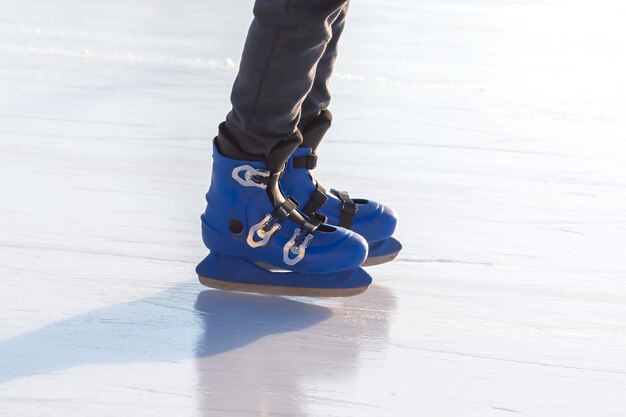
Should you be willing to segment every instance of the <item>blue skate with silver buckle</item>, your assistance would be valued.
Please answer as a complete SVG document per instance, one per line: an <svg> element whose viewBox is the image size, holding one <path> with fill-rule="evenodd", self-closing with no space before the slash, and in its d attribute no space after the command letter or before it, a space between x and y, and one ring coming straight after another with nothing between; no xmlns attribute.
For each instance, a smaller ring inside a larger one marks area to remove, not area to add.
<svg viewBox="0 0 626 417"><path fill-rule="evenodd" d="M346 191L328 190L311 175L310 171L316 167L317 157L310 147L299 147L288 161L284 173L281 179L281 185L286 193L303 202L303 206L297 208L307 216L321 215L325 217L327 223L335 225L352 230L365 238L369 245L369 251L368 258L364 261L363 266L369 266L388 262L394 259L400 251L402 246L399 241L392 237L397 223L397 216L394 210L386 206L371 200L357 199L352 199Z"/></svg>
<svg viewBox="0 0 626 417"><path fill-rule="evenodd" d="M294 149L285 151L285 158L273 157L273 168L265 161L245 161L224 157L214 144L211 186L206 196L207 206L202 217L202 238L210 253L196 268L201 282L207 286L229 290L291 295L322 296L344 296L357 294L364 291L371 282L371 277L358 266L366 259L368 250L367 242L359 235L347 229L326 224L321 216L305 216L298 209L299 204L294 198L283 195L279 182L287 157ZM271 270L282 270L290 272L276 272Z"/></svg>

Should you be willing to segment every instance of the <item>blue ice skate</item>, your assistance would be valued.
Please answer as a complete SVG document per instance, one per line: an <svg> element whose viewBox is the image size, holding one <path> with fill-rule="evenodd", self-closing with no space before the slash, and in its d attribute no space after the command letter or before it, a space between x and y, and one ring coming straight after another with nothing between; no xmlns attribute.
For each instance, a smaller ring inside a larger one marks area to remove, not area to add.
<svg viewBox="0 0 626 417"><path fill-rule="evenodd" d="M321 296L346 296L363 292L371 282L371 277L358 267L367 257L368 246L363 238L350 230L325 224L319 216L305 216L297 210L298 203L294 198L284 196L278 183L288 157L299 142L285 142L274 149L264 161L249 161L226 158L214 144L211 186L206 196L207 206L202 218L202 239L210 251L210 255L201 262L196 269L202 283L208 286L229 290L294 295ZM292 272L271 272L277 269Z"/></svg>
<svg viewBox="0 0 626 417"><path fill-rule="evenodd" d="M288 162L280 184L284 190L295 199L303 202L301 210L306 216L311 216L315 213L325 216L328 223L352 230L365 238L369 245L369 255L362 265L367 266L381 264L393 260L398 254L402 247L399 241L392 237L397 223L397 216L394 210L386 206L371 200L359 199L352 199L346 191L328 190L308 172L315 167L316 156L309 147L296 149L293 156Z"/></svg>
<svg viewBox="0 0 626 417"><path fill-rule="evenodd" d="M330 126L330 113L325 110L315 122L303 130L304 143L310 147L299 147L289 159L280 182L284 192L302 203L299 209L307 216L321 215L326 217L328 223L352 230L364 237L369 245L369 255L362 265L367 266L381 264L393 260L398 254L402 247L399 241L392 237L397 223L397 216L394 210L375 201L362 199L352 199L346 191L328 190L313 177L310 171L316 167L317 161L317 156L314 151L326 131Z"/></svg>

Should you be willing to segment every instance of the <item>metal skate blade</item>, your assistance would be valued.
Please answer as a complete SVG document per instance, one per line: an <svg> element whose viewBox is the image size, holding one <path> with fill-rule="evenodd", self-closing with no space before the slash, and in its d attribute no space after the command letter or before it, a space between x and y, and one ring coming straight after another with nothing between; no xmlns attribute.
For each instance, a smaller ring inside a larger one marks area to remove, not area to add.
<svg viewBox="0 0 626 417"><path fill-rule="evenodd" d="M287 270L273 265L268 263L260 262L255 262L256 265L269 271L276 272L291 272Z"/></svg>
<svg viewBox="0 0 626 417"><path fill-rule="evenodd" d="M201 284L211 288L230 291L254 293L272 295L294 296L317 297L345 297L357 295L365 292L368 286L349 288L310 288L266 285L259 285L229 282L198 275Z"/></svg>
<svg viewBox="0 0 626 417"><path fill-rule="evenodd" d="M362 267L378 265L386 263L391 261L397 257L399 253L400 252L396 252L390 254L378 256L368 257L361 265Z"/></svg>

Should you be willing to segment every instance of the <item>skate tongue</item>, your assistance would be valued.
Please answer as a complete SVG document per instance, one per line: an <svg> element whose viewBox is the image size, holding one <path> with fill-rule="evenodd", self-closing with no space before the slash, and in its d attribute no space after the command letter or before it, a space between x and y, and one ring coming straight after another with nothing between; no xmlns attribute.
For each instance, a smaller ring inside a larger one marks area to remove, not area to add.
<svg viewBox="0 0 626 417"><path fill-rule="evenodd" d="M265 158L268 170L273 173L282 171L288 159L301 144L303 139L301 134L298 130L296 132L277 144Z"/></svg>

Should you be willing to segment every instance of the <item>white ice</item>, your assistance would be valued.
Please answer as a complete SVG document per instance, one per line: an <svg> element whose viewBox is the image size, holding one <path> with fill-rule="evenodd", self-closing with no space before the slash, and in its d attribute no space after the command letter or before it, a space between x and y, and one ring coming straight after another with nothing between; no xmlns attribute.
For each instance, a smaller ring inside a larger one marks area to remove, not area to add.
<svg viewBox="0 0 626 417"><path fill-rule="evenodd" d="M210 173L211 139L229 107L228 98L251 13L252 1L144 0L130 1L0 0L0 416L365 416L473 417L478 416L613 417L626 415L626 95L626 5L617 1L360 0L353 3L333 86L335 126L321 149L319 176L325 184L386 203L398 210L401 220L397 235L405 249L395 262L370 269L376 283L363 295L347 299L308 299L253 296L209 290L198 284L193 267L205 254L198 226Z"/></svg>

